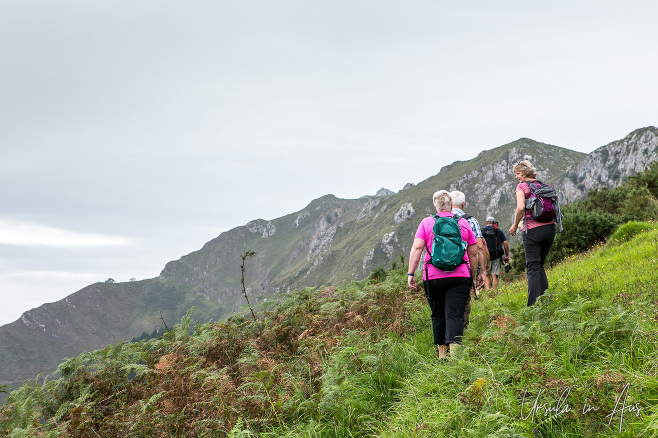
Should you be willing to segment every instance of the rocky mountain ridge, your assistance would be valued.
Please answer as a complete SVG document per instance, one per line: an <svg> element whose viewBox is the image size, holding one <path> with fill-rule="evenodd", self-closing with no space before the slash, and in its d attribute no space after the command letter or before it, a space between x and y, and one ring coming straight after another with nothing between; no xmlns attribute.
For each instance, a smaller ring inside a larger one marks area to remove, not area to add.
<svg viewBox="0 0 658 438"><path fill-rule="evenodd" d="M581 162L568 171L567 177L560 181L560 193L565 200L574 201L584 198L589 190L601 187L615 188L622 184L627 176L639 173L646 169L650 164L658 160L658 129L654 127L635 130L623 139L608 144L597 149L590 154Z"/></svg>
<svg viewBox="0 0 658 438"><path fill-rule="evenodd" d="M158 278L137 282L91 285L58 302L45 305L27 312L16 322L0 327L0 384L34 378L40 372L50 372L66 357L148 333L166 323L173 325L194 305L196 318L203 321L224 319L234 313L244 311L240 279L240 256L248 249L257 253L247 260L246 284L251 304L260 308L281 294L295 289L328 285L363 279L376 267L389 265L401 256L407 258L416 228L422 218L433 212L431 196L438 189L459 189L466 194L468 212L482 221L489 215L495 215L502 225L509 221L514 207L514 189L517 183L510 170L521 159L531 159L543 181L555 184L562 198L569 202L583 198L589 189L600 187L616 187L626 178L641 171L658 159L658 128L648 127L634 131L624 138L585 154L523 138L508 144L482 152L472 160L456 162L442 168L439 173L416 185L409 184L397 193L382 188L376 195L353 199L341 199L329 194L313 201L301 210L273 220L258 219L223 233L207 243L200 249L166 265Z"/></svg>

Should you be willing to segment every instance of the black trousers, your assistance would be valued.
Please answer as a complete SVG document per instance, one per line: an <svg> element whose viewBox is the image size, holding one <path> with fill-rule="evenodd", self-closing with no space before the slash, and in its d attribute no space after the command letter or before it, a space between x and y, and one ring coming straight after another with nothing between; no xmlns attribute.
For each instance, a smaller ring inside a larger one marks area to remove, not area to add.
<svg viewBox="0 0 658 438"><path fill-rule="evenodd" d="M528 298L527 307L532 306L537 300L548 288L548 281L544 267L547 256L552 246L556 232L556 228L554 224L547 224L530 229L523 233L523 244L525 253L526 265L526 273L528 288Z"/></svg>
<svg viewBox="0 0 658 438"><path fill-rule="evenodd" d="M464 325L464 311L469 298L472 281L470 277L452 277L448 278L434 279L424 282L425 291L432 312L431 316L433 332L434 344L439 345L444 345L452 343L460 343L463 335Z"/></svg>

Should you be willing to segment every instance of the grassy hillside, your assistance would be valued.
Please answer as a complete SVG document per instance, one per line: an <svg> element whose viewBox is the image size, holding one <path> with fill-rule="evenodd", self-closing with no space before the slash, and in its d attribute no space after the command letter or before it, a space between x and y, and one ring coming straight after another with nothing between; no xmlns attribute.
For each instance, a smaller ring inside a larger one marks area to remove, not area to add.
<svg viewBox="0 0 658 438"><path fill-rule="evenodd" d="M290 295L256 321L235 317L223 324L198 324L193 335L188 335L189 316L161 339L138 343L123 343L70 359L59 367L59 376L27 384L12 394L0 413L0 433L12 436L115 436L144 437L195 436L380 437L493 436L524 437L658 436L658 294L657 290L658 232L651 223L625 225L602 246L564 261L548 272L551 288L537 307L525 308L525 281L511 282L473 303L472 323L466 333L463 348L446 363L439 363L432 345L428 309L421 294L407 290L404 270L389 270L385 279L365 281L322 291L303 290Z"/></svg>

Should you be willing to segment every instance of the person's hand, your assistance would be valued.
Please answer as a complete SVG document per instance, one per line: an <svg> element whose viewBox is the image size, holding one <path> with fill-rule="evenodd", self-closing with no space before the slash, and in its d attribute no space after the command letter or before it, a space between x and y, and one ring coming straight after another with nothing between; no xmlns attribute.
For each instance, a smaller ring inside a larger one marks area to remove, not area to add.
<svg viewBox="0 0 658 438"><path fill-rule="evenodd" d="M416 291L417 291L417 286L415 276L409 275L408 276L408 285L411 290Z"/></svg>
<svg viewBox="0 0 658 438"><path fill-rule="evenodd" d="M505 263L509 263L510 261L510 260L509 256L505 256L503 260Z"/></svg>
<svg viewBox="0 0 658 438"><path fill-rule="evenodd" d="M512 236L514 236L516 234L518 227L517 225L512 225L509 230L509 234Z"/></svg>
<svg viewBox="0 0 658 438"><path fill-rule="evenodd" d="M480 273L477 278L476 286L476 290L481 288L484 287L485 283L485 275L484 273Z"/></svg>

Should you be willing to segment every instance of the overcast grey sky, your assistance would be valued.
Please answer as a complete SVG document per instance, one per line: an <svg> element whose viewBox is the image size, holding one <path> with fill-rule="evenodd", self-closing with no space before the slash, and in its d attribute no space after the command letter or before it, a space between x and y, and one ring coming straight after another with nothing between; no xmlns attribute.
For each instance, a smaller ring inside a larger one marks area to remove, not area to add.
<svg viewBox="0 0 658 438"><path fill-rule="evenodd" d="M656 125L658 61L656 56L658 1L528 1L290 1L186 1L4 0L0 8L0 213L0 324L9 323L31 308L61 299L95 281L155 278L166 263L197 249L222 232L257 218L271 219L303 209L311 200L329 193L344 198L357 198L385 187L395 191L436 174L442 166L524 137L588 153L643 126Z"/></svg>

